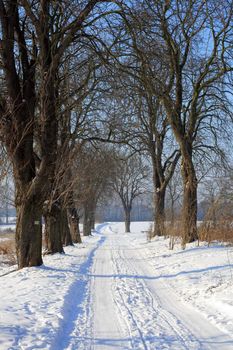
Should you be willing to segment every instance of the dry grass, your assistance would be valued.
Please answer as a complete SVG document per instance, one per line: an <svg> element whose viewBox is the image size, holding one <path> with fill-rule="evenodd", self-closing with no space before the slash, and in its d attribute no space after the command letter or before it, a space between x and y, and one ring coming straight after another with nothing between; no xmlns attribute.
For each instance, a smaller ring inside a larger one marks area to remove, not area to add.
<svg viewBox="0 0 233 350"><path fill-rule="evenodd" d="M4 264L11 265L17 264L16 263L15 244L13 237L9 237L9 234L5 235L1 235L0 238L8 238L10 239L0 241L0 255L2 255Z"/></svg>
<svg viewBox="0 0 233 350"><path fill-rule="evenodd" d="M198 232L199 240L201 241L205 241L209 244L214 241L226 242L232 244L233 244L233 226L232 221L226 220L221 220L223 221L219 221L214 225L210 222L203 222L203 224L198 228Z"/></svg>
<svg viewBox="0 0 233 350"><path fill-rule="evenodd" d="M168 223L166 226L166 236L169 237L169 249L172 251L176 243L180 243L180 240L182 236L182 225L180 221L178 220L172 224Z"/></svg>
<svg viewBox="0 0 233 350"><path fill-rule="evenodd" d="M233 220L224 218L224 219L218 221L214 224L210 221L204 221L198 228L198 236L200 242L208 242L208 244L214 241L222 242L226 243L233 244ZM167 236L170 239L169 244L169 249L173 249L176 243L180 243L183 236L183 231L182 222L178 219L173 225L167 224L166 229Z"/></svg>
<svg viewBox="0 0 233 350"><path fill-rule="evenodd" d="M7 234L3 233L5 234L0 233L0 241L1 243L1 239L6 240L14 241L15 239L15 234Z"/></svg>
<svg viewBox="0 0 233 350"><path fill-rule="evenodd" d="M146 237L148 242L152 241L151 240L154 236L154 231L153 224L150 224L150 225L147 231L145 231L146 233Z"/></svg>

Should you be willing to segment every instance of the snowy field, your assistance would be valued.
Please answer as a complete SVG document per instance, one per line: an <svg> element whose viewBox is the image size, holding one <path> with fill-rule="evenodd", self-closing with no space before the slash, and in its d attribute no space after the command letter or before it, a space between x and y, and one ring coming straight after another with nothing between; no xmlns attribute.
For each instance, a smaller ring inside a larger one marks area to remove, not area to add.
<svg viewBox="0 0 233 350"><path fill-rule="evenodd" d="M169 241L159 237L148 244L145 232L150 223L132 223L132 233L125 235L123 223L105 223L97 226L97 232L91 237L84 238L84 244L67 247L65 255L45 256L43 266L36 268L28 268L13 272L0 278L0 350L32 350L37 349L66 350L103 350L107 349L130 350L155 350L168 349L175 350L210 349L227 350L233 349L233 247L224 247L218 244L207 247L204 243L199 247L191 243L184 252L177 243L173 251L168 249ZM8 271L2 266L0 275Z"/></svg>

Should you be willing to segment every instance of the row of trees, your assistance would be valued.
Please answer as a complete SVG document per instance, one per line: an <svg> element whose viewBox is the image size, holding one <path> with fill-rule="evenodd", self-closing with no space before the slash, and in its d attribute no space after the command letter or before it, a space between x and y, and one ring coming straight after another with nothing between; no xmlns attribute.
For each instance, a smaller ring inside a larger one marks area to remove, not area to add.
<svg viewBox="0 0 233 350"><path fill-rule="evenodd" d="M42 214L46 224L46 247L48 253L63 252L63 245L80 241L79 223L81 207L83 211L84 234L90 234L94 221L96 205L103 192L108 192L110 182L125 206L126 230L129 231L130 213L133 199L141 193L148 170L145 166L145 158L149 159L151 163L155 214L154 235L165 235L165 200L167 190L176 169L180 167L183 185L182 235L183 245L197 239L197 191L199 166L204 163L205 171L214 161L223 161L226 145L221 139L230 137L232 108L231 98L232 80L232 2L227 0L221 2L193 0L182 2L175 0L166 1L156 0L94 0L57 2L46 0L35 1L25 0L0 1L1 44L0 48L1 62L0 131L2 147L12 167L15 186L15 204L17 211L16 248L19 268L42 264ZM128 154L116 151L119 145L129 148ZM105 146L110 143L115 144L114 150Z"/></svg>
<svg viewBox="0 0 233 350"><path fill-rule="evenodd" d="M129 123L125 132L129 139L128 143L134 148L137 139L138 149L143 150L151 159L153 175L155 216L154 234L165 235L165 197L166 191L177 165L180 167L183 185L182 234L182 246L198 238L197 227L197 190L201 170L205 172L217 162L223 164L226 154L227 140L231 138L232 120L232 49L231 44L233 37L232 24L232 2L224 1L220 4L213 1L146 1L138 1L135 6L123 5L122 20L122 38L119 49L128 53L124 56L116 57L113 63L121 72L118 78L118 87L117 98L127 102L125 116ZM134 136L132 143L129 134Z"/></svg>
<svg viewBox="0 0 233 350"><path fill-rule="evenodd" d="M95 75L101 60L95 53L100 50L97 46L94 54L93 47L102 41L99 29L102 25L104 16L108 13L107 1L68 1L58 2L43 0L37 2L26 0L14 1L0 1L2 87L0 111L1 117L1 137L2 143L12 164L16 194L15 203L17 214L16 239L16 249L19 268L42 264L42 231L41 218L43 213L46 224L46 237L48 252L62 251L62 241L69 241L68 230L65 236L63 226L68 219L63 215L64 205L63 193L66 193L66 206L70 212L74 213L73 188L65 191L66 184L72 182L71 166L77 144L77 135L81 135L79 139L80 144L90 137L91 124L87 123L89 106L95 98L95 90L98 79Z"/></svg>

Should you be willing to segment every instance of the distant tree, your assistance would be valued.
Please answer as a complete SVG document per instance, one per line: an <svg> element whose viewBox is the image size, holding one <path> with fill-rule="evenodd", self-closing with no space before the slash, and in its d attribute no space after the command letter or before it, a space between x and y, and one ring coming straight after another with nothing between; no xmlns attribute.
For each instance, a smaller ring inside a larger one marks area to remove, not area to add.
<svg viewBox="0 0 233 350"><path fill-rule="evenodd" d="M6 151L2 145L0 145L0 208L2 212L2 216L5 216L5 221L4 221L7 225L9 222L9 212L10 208L13 208L14 204L14 194L15 196L14 189L12 167L7 156Z"/></svg>
<svg viewBox="0 0 233 350"><path fill-rule="evenodd" d="M119 154L116 160L115 177L112 185L114 190L120 198L124 210L125 216L125 232L130 232L131 216L131 212L134 200L141 195L146 192L146 180L148 177L148 167L146 166L138 155L135 155L130 157L125 154Z"/></svg>
<svg viewBox="0 0 233 350"><path fill-rule="evenodd" d="M72 170L74 181L74 201L76 204L77 208L82 208L83 214L83 233L85 237L91 234L91 230L95 228L95 217L97 205L100 200L104 195L106 191L109 191L109 184L112 178L114 165L112 153L109 149L99 145L94 147L86 144L77 155L77 159Z"/></svg>

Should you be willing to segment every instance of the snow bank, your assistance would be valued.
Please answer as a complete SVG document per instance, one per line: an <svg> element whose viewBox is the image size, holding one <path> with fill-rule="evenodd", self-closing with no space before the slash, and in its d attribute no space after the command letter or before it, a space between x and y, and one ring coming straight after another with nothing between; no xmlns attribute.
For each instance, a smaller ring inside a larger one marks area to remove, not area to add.
<svg viewBox="0 0 233 350"><path fill-rule="evenodd" d="M85 296L85 290L86 284L83 275L88 270L91 265L91 259L100 239L98 235L90 237L86 237L83 244L65 248L66 254L59 254L44 257L44 263L41 267L25 268L0 278L0 349L5 350L9 349L14 350L25 349L29 350L40 349L62 349L59 344L66 342L65 336L68 332L67 327L72 329L72 322L66 326L63 321L67 313L71 313L74 320L78 314L82 314L83 310L76 306L82 304L82 300Z"/></svg>
<svg viewBox="0 0 233 350"><path fill-rule="evenodd" d="M161 280L183 300L192 305L203 313L210 322L216 324L219 328L232 334L233 332L233 247L217 243L213 244L208 247L207 243L201 243L199 247L194 243L188 244L185 250L181 249L180 244L176 244L173 250L169 250L169 240L162 238L156 238L146 245L145 238L141 232L142 229L141 224L133 223L132 228L133 234L132 241L135 247L140 245L146 247L145 252L148 262L160 276Z"/></svg>

